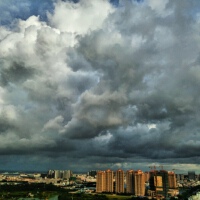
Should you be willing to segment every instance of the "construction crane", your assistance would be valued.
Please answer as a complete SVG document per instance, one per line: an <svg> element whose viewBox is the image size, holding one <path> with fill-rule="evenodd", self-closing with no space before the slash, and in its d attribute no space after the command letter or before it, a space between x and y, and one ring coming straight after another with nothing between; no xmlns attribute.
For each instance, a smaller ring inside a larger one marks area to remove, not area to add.
<svg viewBox="0 0 200 200"><path fill-rule="evenodd" d="M163 165L158 166L162 169L160 170L163 170Z"/></svg>
<svg viewBox="0 0 200 200"><path fill-rule="evenodd" d="M156 170L156 166L149 166L150 169L152 170L152 169Z"/></svg>
<svg viewBox="0 0 200 200"><path fill-rule="evenodd" d="M175 173L176 170L180 170L178 169L173 169L171 170Z"/></svg>
<svg viewBox="0 0 200 200"><path fill-rule="evenodd" d="M149 166L149 167L152 171L153 167L153 166Z"/></svg>

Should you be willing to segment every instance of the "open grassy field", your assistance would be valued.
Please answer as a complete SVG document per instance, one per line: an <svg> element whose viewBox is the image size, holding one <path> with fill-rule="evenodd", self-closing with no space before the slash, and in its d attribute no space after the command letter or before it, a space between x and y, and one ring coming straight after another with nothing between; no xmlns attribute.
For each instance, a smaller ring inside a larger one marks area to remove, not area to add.
<svg viewBox="0 0 200 200"><path fill-rule="evenodd" d="M126 200L131 199L131 196L117 195L106 195L106 197L110 200Z"/></svg>

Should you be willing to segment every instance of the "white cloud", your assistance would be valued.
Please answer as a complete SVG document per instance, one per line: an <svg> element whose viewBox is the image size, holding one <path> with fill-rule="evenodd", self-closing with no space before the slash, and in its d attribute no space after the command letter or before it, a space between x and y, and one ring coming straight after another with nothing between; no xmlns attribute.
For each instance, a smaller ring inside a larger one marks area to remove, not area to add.
<svg viewBox="0 0 200 200"><path fill-rule="evenodd" d="M170 13L170 11L166 9L166 5L168 4L169 0L164 0L160 1L154 0L147 0L149 6L159 14L159 15L164 16L165 16Z"/></svg>
<svg viewBox="0 0 200 200"><path fill-rule="evenodd" d="M58 130L62 128L62 124L64 120L65 119L61 116L57 116L56 118L50 120L45 124L43 129L44 131L50 129L50 130L53 129Z"/></svg>
<svg viewBox="0 0 200 200"><path fill-rule="evenodd" d="M82 0L78 3L75 3L59 1L56 3L55 8L53 15L49 13L49 20L51 25L56 28L63 32L70 32L76 34L85 34L91 31L101 28L102 24L109 14L109 13L113 11L113 9L110 3L106 0Z"/></svg>

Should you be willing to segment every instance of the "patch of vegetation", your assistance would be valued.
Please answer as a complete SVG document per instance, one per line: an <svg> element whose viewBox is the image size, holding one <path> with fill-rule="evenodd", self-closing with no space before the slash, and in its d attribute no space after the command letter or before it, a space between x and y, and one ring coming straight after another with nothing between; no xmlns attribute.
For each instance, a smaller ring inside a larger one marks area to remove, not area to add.
<svg viewBox="0 0 200 200"><path fill-rule="evenodd" d="M200 191L200 185L196 186L183 189L185 190L180 194L178 195L178 199L183 200L188 200L189 197L193 195L197 195L195 194Z"/></svg>
<svg viewBox="0 0 200 200"><path fill-rule="evenodd" d="M57 199L62 200L107 200L109 199L105 196L107 195L99 195L95 194L95 195L90 194L86 194L80 193L81 194L76 193L74 194L67 193L59 195L59 198Z"/></svg>
<svg viewBox="0 0 200 200"><path fill-rule="evenodd" d="M13 199L23 198L32 197L42 199L49 198L55 195L57 195L65 191L64 189L57 187L51 184L37 183L32 183L30 184L26 182L16 183L18 184L14 183L13 184L10 181L9 183L5 183L1 185L0 186L0 200L4 200Z"/></svg>

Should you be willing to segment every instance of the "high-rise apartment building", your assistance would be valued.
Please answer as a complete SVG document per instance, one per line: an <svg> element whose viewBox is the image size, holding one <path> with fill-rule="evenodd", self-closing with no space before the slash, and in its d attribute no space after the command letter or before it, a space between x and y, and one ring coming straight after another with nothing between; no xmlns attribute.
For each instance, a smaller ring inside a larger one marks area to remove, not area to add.
<svg viewBox="0 0 200 200"><path fill-rule="evenodd" d="M169 189L176 189L177 187L176 180L176 176L174 172L173 171L169 171L168 174L168 179Z"/></svg>
<svg viewBox="0 0 200 200"><path fill-rule="evenodd" d="M168 196L174 196L178 194L178 190L176 182L176 175L173 171L169 171L168 174L168 186L169 184Z"/></svg>
<svg viewBox="0 0 200 200"><path fill-rule="evenodd" d="M137 196L144 196L145 194L145 174L140 170L136 171L134 173L134 194Z"/></svg>
<svg viewBox="0 0 200 200"><path fill-rule="evenodd" d="M195 171L188 171L188 179L193 180L195 180Z"/></svg>
<svg viewBox="0 0 200 200"><path fill-rule="evenodd" d="M178 192L176 182L176 174L172 171L168 171L162 170L158 171L156 170L152 170L150 173L150 179L149 184L150 182L150 188L149 192L154 194L154 196L161 198L167 198L167 197L176 195Z"/></svg>
<svg viewBox="0 0 200 200"><path fill-rule="evenodd" d="M49 170L47 176L48 178L63 179L70 179L72 175L72 171L70 170Z"/></svg>
<svg viewBox="0 0 200 200"><path fill-rule="evenodd" d="M92 170L88 172L88 175L94 177L97 175L97 170Z"/></svg>
<svg viewBox="0 0 200 200"><path fill-rule="evenodd" d="M113 190L113 171L109 169L105 171L98 171L97 174L96 190L96 192L100 193L101 192L111 192L112 194Z"/></svg>
<svg viewBox="0 0 200 200"><path fill-rule="evenodd" d="M126 193L133 194L134 194L134 170L128 170L126 173Z"/></svg>
<svg viewBox="0 0 200 200"><path fill-rule="evenodd" d="M128 170L126 173L126 193L133 194L137 196L144 196L145 194L145 174L140 170L135 171L133 170Z"/></svg>
<svg viewBox="0 0 200 200"><path fill-rule="evenodd" d="M47 177L50 178L54 178L54 174L55 174L54 170L49 170L47 174Z"/></svg>
<svg viewBox="0 0 200 200"><path fill-rule="evenodd" d="M145 176L145 182L148 182L150 177L150 173L148 172L144 172Z"/></svg>
<svg viewBox="0 0 200 200"><path fill-rule="evenodd" d="M62 175L63 179L70 179L72 175L72 171L70 170L64 170L63 172L62 170L63 177Z"/></svg>
<svg viewBox="0 0 200 200"><path fill-rule="evenodd" d="M98 171L97 174L96 188L96 192L99 193L107 191L106 190L106 176L105 171Z"/></svg>
<svg viewBox="0 0 200 200"><path fill-rule="evenodd" d="M59 179L62 178L62 174L60 170L54 170L54 177L55 179Z"/></svg>
<svg viewBox="0 0 200 200"><path fill-rule="evenodd" d="M106 175L106 192L113 192L113 171L109 169L105 171L105 175L106 173L105 177Z"/></svg>
<svg viewBox="0 0 200 200"><path fill-rule="evenodd" d="M115 193L124 193L124 171L120 169L116 171L115 178Z"/></svg>
<svg viewBox="0 0 200 200"><path fill-rule="evenodd" d="M162 196L166 198L168 194L169 189L169 185L168 172L164 170L157 171L155 170L150 172L150 190L151 190L155 191L155 195L158 196Z"/></svg>

